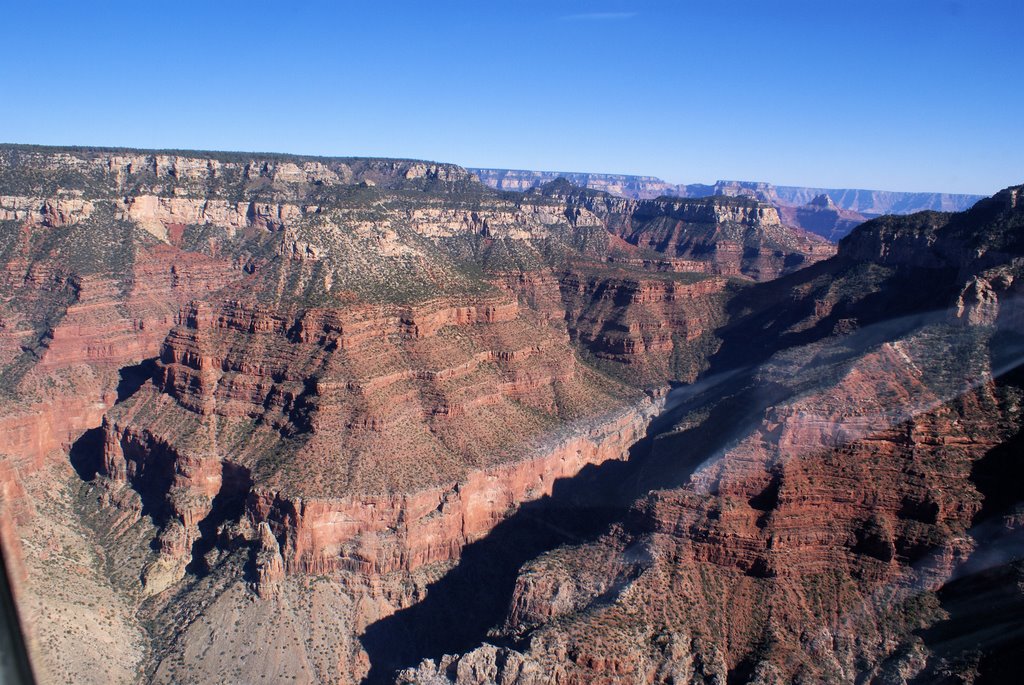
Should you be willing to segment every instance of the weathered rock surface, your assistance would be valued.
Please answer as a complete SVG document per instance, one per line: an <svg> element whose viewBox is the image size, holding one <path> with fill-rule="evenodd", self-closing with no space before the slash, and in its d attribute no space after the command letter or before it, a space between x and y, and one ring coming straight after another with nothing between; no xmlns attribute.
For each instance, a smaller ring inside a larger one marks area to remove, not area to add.
<svg viewBox="0 0 1024 685"><path fill-rule="evenodd" d="M691 383L703 368L707 354L717 345L712 332L724 323L724 303L739 286L722 276L698 276L688 273L641 276L603 269L568 273L561 278L560 289L567 306L567 321L572 338L599 361L623 365L633 378L651 383L660 378L672 378Z"/></svg>
<svg viewBox="0 0 1024 685"><path fill-rule="evenodd" d="M833 189L775 185L763 182L719 181L713 184L671 184L655 177L632 175L534 171L472 168L471 172L477 175L483 183L498 189L523 192L543 185L561 177L579 186L634 199L654 199L662 196L675 197L703 197L715 195L744 195L780 206L797 207L809 204L818 196L827 195L842 209L873 216L884 214L908 214L920 211L963 211L970 207L983 196L960 194L899 192L853 189Z"/></svg>
<svg viewBox="0 0 1024 685"><path fill-rule="evenodd" d="M657 250L626 244L612 228L620 218L543 195L510 198L483 188L459 167L410 161L6 147L0 149L0 368L8 395L2 406L5 508L23 531L39 522L24 485L72 462L89 493L84 525L59 505L58 534L85 550L98 539L105 557L96 581L156 617L144 671L167 674L157 664L193 653L181 623L212 585L276 604L292 598L301 579L324 575L348 579L351 610L340 663L321 666L325 677L355 677L369 668L355 637L364 627L415 601L430 576L457 562L461 550L529 501L549 496L555 483L591 466L625 458L659 404L659 391L670 379L693 377L714 347L706 338L738 284L662 272ZM602 301L600 280L636 294ZM798 263L808 256L796 242L784 251ZM713 222L735 219L724 209L704 217ZM622 322L634 344L611 331ZM651 329L652 320L668 311L672 319ZM715 271L697 256L694 271Z"/></svg>
<svg viewBox="0 0 1024 685"><path fill-rule="evenodd" d="M964 215L928 214L869 222L836 248L787 225L773 205L745 197L635 201L555 183L522 195L489 191L458 166L413 161L0 147L0 326L2 535L19 543L33 626L51 613L78 612L69 633L36 632L53 650L48 671L73 679L86 672L113 682L297 681L326 682L405 679L474 682L647 682L920 677L957 661L928 631L944 618L940 589L979 549L978 517L1004 515L978 470L1018 430L1020 385L997 375L1013 363L1020 310L1020 191L1012 188ZM113 624L117 642L62 658L75 638ZM102 604L92 607L75 592L47 596L78 572ZM669 381L695 381L656 422ZM468 605L482 614L444 629ZM106 649L116 664L90 671ZM47 554L64 555L47 578Z"/></svg>
<svg viewBox="0 0 1024 685"><path fill-rule="evenodd" d="M1020 249L1019 189L1009 189L962 215L934 215L872 221L843 242L837 257L798 274L742 293L730 304L733 314L709 373L674 412L676 427L656 437L638 491L648 490L605 536L591 543L550 552L522 568L503 628L476 650L429 660L398 675L401 682L882 682L986 682L1012 672L1012 652L1022 644L1015 628L985 633L985 612L1000 622L1000 606L1020 606L1020 488L1008 484L1021 467L1004 446L1018 444L1022 425ZM998 602L974 590L987 609L966 610L963 574L998 579Z"/></svg>
<svg viewBox="0 0 1024 685"><path fill-rule="evenodd" d="M576 213L588 212L603 219L612 233L633 249L624 255L628 261L671 271L700 272L767 280L834 255L834 246L818 236L783 225L776 207L743 197L733 198L720 196L692 199L625 200L601 193L577 189L562 179L537 189L532 194L561 199ZM622 256L613 254L612 261Z"/></svg>
<svg viewBox="0 0 1024 685"><path fill-rule="evenodd" d="M787 224L796 226L834 242L849 234L855 227L868 220L868 216L854 211L838 207L826 193L815 197L805 205L797 206L784 205L779 207L780 215Z"/></svg>

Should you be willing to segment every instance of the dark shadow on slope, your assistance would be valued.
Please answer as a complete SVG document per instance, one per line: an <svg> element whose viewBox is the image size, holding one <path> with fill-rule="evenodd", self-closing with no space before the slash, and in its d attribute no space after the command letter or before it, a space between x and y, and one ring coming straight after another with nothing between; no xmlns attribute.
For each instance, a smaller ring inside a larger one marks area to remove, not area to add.
<svg viewBox="0 0 1024 685"><path fill-rule="evenodd" d="M465 547L458 565L430 587L423 601L369 626L361 640L370 658L371 669L365 683L386 682L395 670L415 665L425 658L438 658L444 654L466 651L482 643L489 630L502 622L512 594L519 569L526 562L563 544L574 544L593 539L626 512L626 506L615 496L613 483L620 483L633 463L607 462L599 466L586 467L577 476L556 481L551 495L522 505L514 515L498 525L484 538ZM651 437L647 437L632 447L631 462L650 452Z"/></svg>
<svg viewBox="0 0 1024 685"><path fill-rule="evenodd" d="M631 505L651 491L675 489L686 484L696 469L725 453L764 421L765 411L842 374L851 362L879 344L941 319L946 314L931 311L861 328L832 345L814 349L815 359L789 374L746 367L723 373L709 374L695 384L674 389L664 412L651 423L645 438L632 447L628 462L612 462L583 469L577 476L557 481L551 496L526 504L483 539L466 547L458 566L428 588L424 601L371 625L361 639L372 664L366 683L382 682L399 668L412 667L424 659L469 651L488 639L489 630L499 627L508 609L519 568L528 561L561 545L588 542L605 532L612 523L623 523L635 534L643 534L646 521L641 515L631 516ZM767 517L778 494L771 484L749 503ZM891 550L871 547L879 557L891 557ZM871 530L865 530L866 545L872 541ZM672 430L685 416L684 429ZM779 374L779 383L769 380L773 373Z"/></svg>
<svg viewBox="0 0 1024 685"><path fill-rule="evenodd" d="M70 462L78 475L83 481L90 482L95 478L101 468L104 443L104 432L100 426L86 431L70 446L69 455Z"/></svg>
<svg viewBox="0 0 1024 685"><path fill-rule="evenodd" d="M917 268L894 271L852 262L836 257L775 280L751 286L738 294L727 306L728 324L716 331L722 342L718 352L709 359L712 368L720 369L759 364L781 350L811 344L842 332L845 325L856 328L874 327L878 336L876 343L895 337L920 325L915 316L944 309L955 294L956 274L954 270ZM820 316L816 312L821 301L835 300L828 313ZM890 326L877 327L872 325L891 321L900 323L903 332ZM792 297L793 291L804 293L798 300ZM865 349L873 343L864 339Z"/></svg>
<svg viewBox="0 0 1024 685"><path fill-rule="evenodd" d="M984 499L971 531L976 547L972 554L937 593L948 618L918 632L932 653L926 670L914 681L915 685L973 682L977 685L996 685L1019 682L1021 656L1024 650L1024 527L1006 525L1006 517L1018 517L1024 502L1024 434L1024 429L990 451L973 466L971 477ZM1024 388L1024 367L1019 366L1001 378L1001 382ZM998 363L1000 350L993 345L993 360Z"/></svg>
<svg viewBox="0 0 1024 685"><path fill-rule="evenodd" d="M468 651L483 643L491 629L500 626L507 612L521 565L564 544L579 544L596 539L614 523L628 521L632 505L638 496L655 489L678 487L688 481L694 470L723 447L713 434L734 436L744 433L763 412L766 402L780 401L783 391L779 388L764 388L754 393L734 393L719 403L703 426L670 436L666 442L655 438L670 428L681 416L707 400L704 394L687 387L677 390L666 410L652 421L644 438L632 446L628 461L584 467L577 476L557 480L550 496L526 503L482 539L465 547L457 567L428 587L423 601L369 626L360 639L370 658L371 669L364 683L387 682L396 670L416 665L423 659ZM741 377L726 384L738 390ZM709 391L720 396L723 387L715 386ZM705 431L707 425L725 429Z"/></svg>
<svg viewBox="0 0 1024 685"><path fill-rule="evenodd" d="M142 506L140 514L144 517L149 517L155 527L163 529L171 519L173 512L167 497L175 478L174 461L165 451L159 449L149 452L149 448L132 445L122 445L125 461L134 462L135 473L129 476L129 482L132 488L138 495ZM155 538L150 542L153 549L159 549L159 539Z"/></svg>
<svg viewBox="0 0 1024 685"><path fill-rule="evenodd" d="M222 482L221 487L211 504L211 511L198 525L200 536L193 544L191 552L191 560L185 571L202 578L211 571L206 557L217 545L222 525L230 521L238 521L244 513L246 500L251 490L253 482L249 469L237 464L224 461L222 465Z"/></svg>
<svg viewBox="0 0 1024 685"><path fill-rule="evenodd" d="M430 586L424 600L368 627L361 640L370 658L371 668L365 683L387 682L395 670L415 665L425 658L438 658L444 654L468 651L482 643L489 630L502 622L512 594L518 571L523 563L563 544L577 543L592 538L620 513L608 508L591 508L572 503L564 487L557 494L522 506L516 514L493 529L487 537L466 547L457 566L440 580Z"/></svg>
<svg viewBox="0 0 1024 685"><path fill-rule="evenodd" d="M501 624L508 608L520 567L526 562L561 545L580 543L594 538L626 513L626 508L611 499L602 504L597 492L607 492L610 483L621 480L628 465L617 462L586 468L575 478L557 480L551 496L523 504L515 514L495 527L486 537L465 547L456 567L429 587L424 600L368 627L361 640L370 658L371 669L365 683L386 682L395 670L415 665L425 658L438 658L444 654L468 651L482 643L490 629ZM638 445L634 452L639 453L648 445Z"/></svg>
<svg viewBox="0 0 1024 685"><path fill-rule="evenodd" d="M758 660L754 653L750 653L743 658L736 666L727 672L726 681L726 685L743 685L752 682Z"/></svg>
<svg viewBox="0 0 1024 685"><path fill-rule="evenodd" d="M102 466L104 439L102 427L97 426L84 432L69 448L69 461L82 481L90 482L95 478ZM126 366L119 369L119 382L116 389L117 397L115 404L123 401L133 395L143 384L154 376L156 368L156 358L151 358L134 365Z"/></svg>
<svg viewBox="0 0 1024 685"><path fill-rule="evenodd" d="M156 364L157 358L149 358L135 365L122 367L119 371L119 383L117 387L117 402L122 402L133 394L147 381L154 377L156 370Z"/></svg>
<svg viewBox="0 0 1024 685"><path fill-rule="evenodd" d="M987 567L985 557L991 557L992 548L981 549L969 559L961 576L945 584L938 593L942 608L948 613L948 618L929 628L919 632L929 650L933 652L927 669L913 683L917 685L973 682L977 685L999 685L1019 682L1021 656L1024 652L1024 592L1020 589L1024 581L1024 557L1008 558ZM1019 553L1024 546L1024 536L1017 530L1013 540L1004 535L997 541L991 539L980 543L987 546L995 544L1004 550L1014 546Z"/></svg>

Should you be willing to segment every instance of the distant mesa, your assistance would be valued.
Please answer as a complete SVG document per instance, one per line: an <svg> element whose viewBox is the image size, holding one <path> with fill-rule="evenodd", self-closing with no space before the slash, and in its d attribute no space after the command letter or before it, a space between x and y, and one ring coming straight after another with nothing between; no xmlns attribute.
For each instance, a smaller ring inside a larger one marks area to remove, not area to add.
<svg viewBox="0 0 1024 685"><path fill-rule="evenodd" d="M856 189L836 189L793 186L778 186L765 182L720 180L712 184L672 184L653 176L611 174L470 168L483 183L500 190L526 191L561 177L578 186L633 199L651 199L663 196L672 197L745 196L774 205L789 224L817 234L834 241L849 233L852 228L867 219L884 214L909 214L925 210L951 212L967 210L984 196L964 194L902 192ZM808 219L795 212L785 212L786 208L809 207L851 212L832 224L816 217Z"/></svg>
<svg viewBox="0 0 1024 685"><path fill-rule="evenodd" d="M808 204L810 206L831 209L838 209L835 204L827 193L816 195Z"/></svg>

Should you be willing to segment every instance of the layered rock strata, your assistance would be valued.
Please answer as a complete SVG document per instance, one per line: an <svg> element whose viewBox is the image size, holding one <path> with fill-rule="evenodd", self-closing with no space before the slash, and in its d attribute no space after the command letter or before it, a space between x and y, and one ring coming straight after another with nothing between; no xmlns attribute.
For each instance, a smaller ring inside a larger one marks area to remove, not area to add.
<svg viewBox="0 0 1024 685"><path fill-rule="evenodd" d="M844 241L836 258L781 281L745 291L731 305L736 316L720 333L724 344L707 373L675 411L675 428L657 436L636 490L648 490L601 540L548 553L522 568L504 626L478 649L425 662L398 675L401 682L843 682L856 680L894 682L981 682L1007 672L1007 656L1021 641L1014 635L982 634L983 618L963 619L963 574L977 574L981 557L994 565L981 575L1000 579L1000 602L1019 607L1019 579L1020 491L998 482L1020 471L1004 448L1018 442L1022 423L1019 367L1024 349L1020 335L1020 190L1010 188L962 215L929 215L869 222ZM780 306L779 292L792 299Z"/></svg>
<svg viewBox="0 0 1024 685"><path fill-rule="evenodd" d="M627 458L629 447L642 437L648 422L659 406L657 402L646 402L637 407L587 421L591 427L565 430L570 436L536 449L524 459L468 473L467 479L404 495L385 495L326 500L294 498L266 489L257 489L250 504L253 520L269 522L271 531L277 531L286 572L329 575L343 569L373 576L400 571L413 571L425 565L456 560L462 547L484 535L523 503L551 494L555 481L576 475L584 466Z"/></svg>
<svg viewBox="0 0 1024 685"><path fill-rule="evenodd" d="M253 526L268 520L284 546L285 568L297 572L329 574L344 566L342 546L404 524L407 543L378 565L403 567L452 558L465 542L481 534L517 503L543 494L554 479L574 473L586 464L620 456L643 430L648 412L630 412L626 425L609 419L606 445L594 439L536 454L528 445L573 416L589 416L602 402L615 406L617 389L574 361L565 334L552 335L529 309L521 309L515 300L498 299L459 306L438 302L414 308L340 312L306 311L294 319L231 302L219 311L187 307L163 347L153 382L115 410L104 424L107 444L103 471L113 483L165 484L164 503L172 522L160 537L167 542L164 563L183 573L201 521L210 514L227 464L254 472L258 480L249 505ZM517 444L509 442L509 418L514 416ZM393 452L405 444L409 460ZM422 461L423 452L436 454L429 464ZM279 450L296 455L282 461ZM492 431L503 424L504 435Z"/></svg>
<svg viewBox="0 0 1024 685"><path fill-rule="evenodd" d="M629 175L492 169L469 169L486 184L497 189L524 192L562 178L578 186L633 199L653 199L664 196L673 197L703 197L715 195L745 195L773 204L778 207L799 207L812 203L815 198L826 195L833 199L841 209L872 216L883 214L908 214L920 211L965 211L984 196L965 194L897 192L855 189L832 189L775 185L763 182L719 181L713 184L670 184L657 177ZM798 223L802 228L813 229Z"/></svg>
<svg viewBox="0 0 1024 685"><path fill-rule="evenodd" d="M652 489L604 538L530 561L514 592L503 632L517 649L491 647L423 666L416 677L530 680L661 679L686 658L702 673L738 679L749 665L791 675L808 642L783 630L798 618L841 615L829 608L787 613L770 596L796 596L798 584L839 567L843 592L820 595L832 607L892 582L939 583L971 547L959 539L978 505L963 473L1016 425L1012 397L986 380L952 415L929 405L949 399L931 380L935 359L913 349L919 338L909 328L850 355L824 345L810 351L816 363L799 364L804 347L869 326L881 292L904 314L950 306L941 323L971 330L1018 320L1005 295L1019 283L1012 232L978 242L978 218L923 215L905 223L884 219L860 229L840 250L785 224L774 206L748 198L632 201L557 184L520 196L490 191L457 166L410 161L0 147L1 244L0 358L6 386L6 490L23 520L32 516L17 472L65 463L67 446L81 477L100 476L75 496L82 520L104 544L104 578L146 621L150 646L139 649L139 668L156 683L291 674L308 682L392 677L377 650L359 640L391 615L413 616L462 564L463 553L535 503L576 506L564 493L610 473L630 473L628 503ZM740 358L768 364L687 404L687 419L656 443L649 469L633 459L669 380L708 382ZM821 647L838 665L806 676L859 673L859 659L877 658L907 631L874 624L862 647ZM263 624L284 640L318 640L279 658L231 643L239 627ZM850 410L861 396L882 407L921 400L928 407L871 436L878 417ZM739 608L757 605L786 619L779 627L756 612L728 627L709 587ZM928 544L943 551L933 573L906 572L907 559ZM860 496L842 489L875 470L895 485ZM1001 218L1020 204L1013 192L981 210ZM928 495L938 476L963 484L945 499ZM689 455L724 459L665 467L681 444ZM745 411L750 419L725 440L704 445ZM907 288L937 275L952 278L948 289ZM835 501L844 506L822 526L816 514ZM960 450L940 468L926 468L942 450ZM886 364L900 370L889 382L876 381ZM1003 422L986 434L980 415ZM777 657L756 658L775 639Z"/></svg>
<svg viewBox="0 0 1024 685"><path fill-rule="evenodd" d="M774 206L744 197L732 198L719 196L696 199L627 200L600 193L580 190L560 179L530 193L561 199L574 211L585 212L600 217L613 235L636 250L621 256L652 259L652 263L670 265L671 270L699 272L767 280L834 255L835 247L817 235L783 225L778 211ZM613 252L612 259L622 258Z"/></svg>

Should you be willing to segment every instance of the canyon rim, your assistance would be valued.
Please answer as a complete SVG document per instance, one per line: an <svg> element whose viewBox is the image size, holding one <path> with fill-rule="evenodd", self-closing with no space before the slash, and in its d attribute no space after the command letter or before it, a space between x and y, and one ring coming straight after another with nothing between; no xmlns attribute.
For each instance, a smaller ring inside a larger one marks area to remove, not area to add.
<svg viewBox="0 0 1024 685"><path fill-rule="evenodd" d="M930 210L868 219L820 192L798 207L766 185L694 196L574 185L569 178L475 173L456 165L407 160L5 145L0 148L0 425L0 535L36 675L41 682L355 682L560 683L1007 682L1021 647L1020 460L1024 190L1012 186L954 212ZM873 202L953 202L885 195ZM811 214L828 225L824 237L806 228Z"/></svg>

